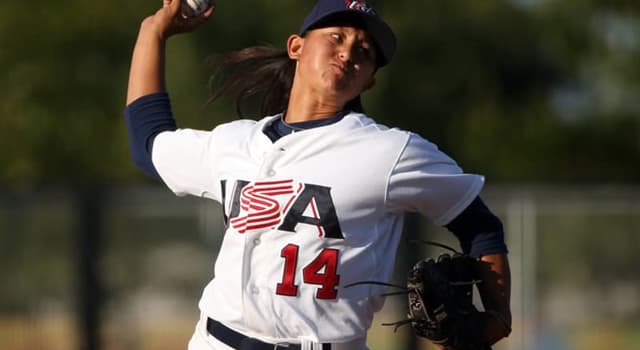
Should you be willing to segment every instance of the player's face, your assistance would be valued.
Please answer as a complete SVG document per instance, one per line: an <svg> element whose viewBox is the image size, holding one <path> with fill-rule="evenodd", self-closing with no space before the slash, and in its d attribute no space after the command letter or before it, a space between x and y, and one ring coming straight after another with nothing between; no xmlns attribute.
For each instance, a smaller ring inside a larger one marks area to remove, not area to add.
<svg viewBox="0 0 640 350"><path fill-rule="evenodd" d="M295 77L311 90L321 94L326 94L344 104L374 85L375 79L374 75L376 70L376 51L374 45L365 30L346 26L338 26L315 29L308 32L304 38L294 35L289 40L289 52L291 57L298 61Z"/></svg>

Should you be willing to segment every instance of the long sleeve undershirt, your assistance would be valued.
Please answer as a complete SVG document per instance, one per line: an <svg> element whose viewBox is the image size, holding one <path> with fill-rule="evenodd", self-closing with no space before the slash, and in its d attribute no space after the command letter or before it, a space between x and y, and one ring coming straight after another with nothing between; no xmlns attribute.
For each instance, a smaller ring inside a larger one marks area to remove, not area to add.
<svg viewBox="0 0 640 350"><path fill-rule="evenodd" d="M172 131L177 129L173 116L169 97L167 93L155 93L138 98L127 106L124 112L128 132L130 148L130 152L133 162L148 175L159 180L160 178L152 162L151 156L152 152L153 141L156 135L164 131Z"/></svg>

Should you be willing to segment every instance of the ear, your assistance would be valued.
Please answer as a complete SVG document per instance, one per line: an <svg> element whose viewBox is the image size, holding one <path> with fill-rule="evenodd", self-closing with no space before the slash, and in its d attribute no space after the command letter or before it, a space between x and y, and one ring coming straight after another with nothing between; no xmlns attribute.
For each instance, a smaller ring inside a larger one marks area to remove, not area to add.
<svg viewBox="0 0 640 350"><path fill-rule="evenodd" d="M294 34L288 37L287 44L287 50L289 58L293 60L298 60L302 51L304 44L304 38L296 34Z"/></svg>

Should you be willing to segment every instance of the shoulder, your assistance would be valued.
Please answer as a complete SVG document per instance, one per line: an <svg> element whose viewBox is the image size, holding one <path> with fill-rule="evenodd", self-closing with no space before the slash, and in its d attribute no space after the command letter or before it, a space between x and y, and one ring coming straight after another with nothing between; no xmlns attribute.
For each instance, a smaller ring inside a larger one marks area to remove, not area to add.
<svg viewBox="0 0 640 350"><path fill-rule="evenodd" d="M257 135L261 134L264 127L274 116L270 116L258 120L248 119L240 119L218 125L211 131L213 139L219 139L223 142L231 142L233 143L247 140Z"/></svg>
<svg viewBox="0 0 640 350"><path fill-rule="evenodd" d="M371 117L365 114L356 112L351 112L346 114L344 118L345 124L346 124L354 128L365 128L370 130L368 131L387 132L397 132L402 130L396 128L392 128L386 125L379 123Z"/></svg>
<svg viewBox="0 0 640 350"><path fill-rule="evenodd" d="M342 123L345 130L356 135L371 137L380 142L395 142L406 143L411 136L410 132L398 128L392 127L379 123L372 118L364 114L352 112L346 115Z"/></svg>
<svg viewBox="0 0 640 350"><path fill-rule="evenodd" d="M264 118L260 120L246 119L241 119L235 120L230 122L217 125L212 131L215 133L237 133L250 132L260 123L264 122L268 118Z"/></svg>
<svg viewBox="0 0 640 350"><path fill-rule="evenodd" d="M421 159L430 163L442 163L457 166L455 161L448 155L444 152L434 143L417 134L409 132L409 136L403 152L403 158L406 160L416 159Z"/></svg>
<svg viewBox="0 0 640 350"><path fill-rule="evenodd" d="M417 157L437 161L454 162L451 158L438 148L436 144L416 133L396 127L391 127L377 122L372 118L364 114L358 113L350 113L345 117L347 126L352 131L358 131L371 137L378 142L384 143L391 142L401 145L404 158L410 158Z"/></svg>
<svg viewBox="0 0 640 350"><path fill-rule="evenodd" d="M228 140L244 140L255 128L259 121L247 119L243 119L221 124L220 124L209 130L186 128L181 128L171 131L165 131L158 134L155 139L154 144L154 149L158 143L168 144L170 149L173 143L178 142L186 142L189 140L200 140L197 142L204 144L225 142Z"/></svg>

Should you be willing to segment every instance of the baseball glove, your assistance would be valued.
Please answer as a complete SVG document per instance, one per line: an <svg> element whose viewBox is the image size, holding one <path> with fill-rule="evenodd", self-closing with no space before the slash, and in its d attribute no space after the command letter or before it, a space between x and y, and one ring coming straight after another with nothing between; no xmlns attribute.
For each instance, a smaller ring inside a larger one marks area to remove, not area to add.
<svg viewBox="0 0 640 350"><path fill-rule="evenodd" d="M453 255L445 253L440 255L436 260L429 258L417 262L409 272L407 285L408 303L409 312L408 319L394 325L410 323L416 334L444 347L449 347L459 350L483 350L491 348L483 342L484 336L484 327L486 323L486 315L475 308L472 299L473 285L480 282L477 278L478 261L469 256L454 251Z"/></svg>
<svg viewBox="0 0 640 350"><path fill-rule="evenodd" d="M408 273L408 279L406 287L383 282L371 281L362 281L346 285L345 288L363 284L374 284L398 288L404 291L385 293L381 296L387 296L404 294L408 295L408 318L397 322L382 324L386 326L395 326L395 330L401 326L410 324L417 335L425 338L446 349L465 350L492 350L485 340L485 328L489 318L494 317L501 320L500 316L493 312L481 312L473 305L473 286L482 282L478 277L480 262L474 258L456 251L455 249L439 243L422 241L424 243L444 248L450 250L453 254L442 253L437 259L428 258L418 261ZM509 325L505 323L505 328L510 330Z"/></svg>

